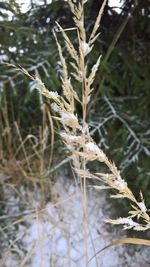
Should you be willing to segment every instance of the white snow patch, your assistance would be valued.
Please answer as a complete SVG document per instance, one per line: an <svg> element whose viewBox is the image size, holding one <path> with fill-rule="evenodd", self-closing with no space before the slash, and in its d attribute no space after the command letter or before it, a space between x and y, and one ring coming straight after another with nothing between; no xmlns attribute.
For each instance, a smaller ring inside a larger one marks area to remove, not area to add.
<svg viewBox="0 0 150 267"><path fill-rule="evenodd" d="M81 191L79 187L74 185L74 183L68 179L64 178L59 178L52 188L54 199L46 204L41 213L37 214L37 218L28 219L24 225L19 225L16 236L21 238L21 246L18 250L18 254L11 252L2 254L2 267L19 267L21 262L24 260L27 254L29 255L24 267L86 267L85 254L84 226L83 219L83 213ZM104 219L110 215L111 206L107 201L105 195L102 191L99 193L92 189L89 189L88 194L88 234L87 238L89 259L98 251L118 238L124 237L122 233L116 226L111 226L104 223ZM120 267L129 266L131 267L150 266L146 263L150 262L150 255L147 248L140 247L132 249L131 255L129 254L131 250L128 251L124 245L106 250L99 254L90 262L88 267ZM42 192L37 189L37 192L33 193L35 200L34 204L42 199L42 204L43 202ZM16 204L19 208L19 202L16 198ZM14 200L13 194L10 199ZM40 203L36 206L40 207Z"/></svg>

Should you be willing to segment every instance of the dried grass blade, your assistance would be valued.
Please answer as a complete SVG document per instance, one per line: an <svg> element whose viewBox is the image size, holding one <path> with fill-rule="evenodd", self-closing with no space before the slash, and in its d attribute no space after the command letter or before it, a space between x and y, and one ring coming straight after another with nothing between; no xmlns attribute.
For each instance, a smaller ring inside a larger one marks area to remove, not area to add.
<svg viewBox="0 0 150 267"><path fill-rule="evenodd" d="M97 60L97 61L92 68L91 72L88 79L87 78L88 86L89 92L90 90L90 88L93 83L94 79L96 75L96 73L99 67L101 58L101 55L100 55Z"/></svg>
<svg viewBox="0 0 150 267"><path fill-rule="evenodd" d="M124 244L128 244L141 245L150 246L150 240L137 238L123 238L119 239L111 243L100 250L88 261L90 262L100 253L105 250L114 246L116 246Z"/></svg>
<svg viewBox="0 0 150 267"><path fill-rule="evenodd" d="M93 29L89 40L89 45L92 45L95 40L95 36L100 24L101 20L105 5L106 5L107 0L104 0L102 6L101 7L98 15ZM97 36L98 38L98 35Z"/></svg>
<svg viewBox="0 0 150 267"><path fill-rule="evenodd" d="M74 47L72 43L69 38L65 32L65 30L60 26L58 22L56 22L57 25L64 38L67 49L72 58L76 61L77 65L79 62L78 56L77 52Z"/></svg>
<svg viewBox="0 0 150 267"><path fill-rule="evenodd" d="M62 66L63 74L63 78L66 79L68 78L68 72L66 63L65 58L64 58L62 53L62 49L59 43L56 35L54 31L53 32L53 33L57 46L59 54L60 59Z"/></svg>

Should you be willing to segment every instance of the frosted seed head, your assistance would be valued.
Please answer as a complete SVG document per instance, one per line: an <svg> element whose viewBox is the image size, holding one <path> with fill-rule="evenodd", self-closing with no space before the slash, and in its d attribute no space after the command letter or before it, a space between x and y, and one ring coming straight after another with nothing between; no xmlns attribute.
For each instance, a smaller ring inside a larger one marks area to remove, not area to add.
<svg viewBox="0 0 150 267"><path fill-rule="evenodd" d="M67 113L63 111L62 110L60 116L61 114L61 119L65 122L67 122L71 120L76 121L78 121L76 116L75 115L71 113Z"/></svg>
<svg viewBox="0 0 150 267"><path fill-rule="evenodd" d="M139 224L133 221L132 218L127 218L129 217L125 218L120 218L117 220L118 224L124 224L132 227L136 226L140 225Z"/></svg>
<svg viewBox="0 0 150 267"><path fill-rule="evenodd" d="M138 205L141 211L144 213L148 210L147 209L144 202L139 202Z"/></svg>
<svg viewBox="0 0 150 267"><path fill-rule="evenodd" d="M118 180L117 178L114 182L115 185L119 188L123 190L124 189L127 187L127 184L123 179L119 178Z"/></svg>
<svg viewBox="0 0 150 267"><path fill-rule="evenodd" d="M76 116L72 113L61 111L60 114L61 118L61 122L66 125L71 127L73 129L80 129L80 126L78 122L77 116Z"/></svg>
<svg viewBox="0 0 150 267"><path fill-rule="evenodd" d="M95 154L96 156L97 154L97 158L98 157L100 161L104 161L106 157L102 150L100 149L99 148L97 145L92 142L89 142L85 145L87 152L91 152Z"/></svg>
<svg viewBox="0 0 150 267"><path fill-rule="evenodd" d="M83 51L85 56L91 51L91 49L88 43L86 42L82 42Z"/></svg>
<svg viewBox="0 0 150 267"><path fill-rule="evenodd" d="M53 98L59 98L61 96L55 91L56 92L50 91L49 91L49 95Z"/></svg>
<svg viewBox="0 0 150 267"><path fill-rule="evenodd" d="M61 109L56 103L52 103L51 106L51 108L54 110L52 111L59 112L61 111Z"/></svg>
<svg viewBox="0 0 150 267"><path fill-rule="evenodd" d="M93 152L98 153L99 151L99 149L97 145L92 142L90 142L86 144L87 153L88 152Z"/></svg>

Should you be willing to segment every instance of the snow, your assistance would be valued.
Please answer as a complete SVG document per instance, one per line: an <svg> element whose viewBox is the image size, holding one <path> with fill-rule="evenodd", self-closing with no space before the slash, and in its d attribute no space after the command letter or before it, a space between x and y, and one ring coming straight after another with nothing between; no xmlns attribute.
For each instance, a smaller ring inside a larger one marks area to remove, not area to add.
<svg viewBox="0 0 150 267"><path fill-rule="evenodd" d="M21 266L28 267L87 267L85 259L84 221L83 219L82 194L80 187L71 180L64 177L59 177L52 188L52 199L44 204L42 192L38 186L32 193L28 193L30 200L30 209L35 208L35 216L31 218L26 218L23 224L19 224L15 233L15 238L19 239L20 243L11 246L14 249L15 253L5 249L1 255L2 259L0 263L0 266L5 267L17 267ZM110 216L112 207L108 201L104 192L98 192L93 189L89 188L87 193L88 199L88 234L87 238L88 242L88 248L89 260L98 251L118 238L125 236L125 232L121 232L121 228L105 224L104 220ZM143 266L148 267L150 262L150 256L147 247L133 246L128 249L124 245L106 250L99 254L90 262L88 267L125 267L123 266L138 267ZM19 205L19 198L11 192L11 198L17 207L12 209L14 211L18 211ZM9 200L8 188L6 189L6 196ZM21 194L24 198L23 186L21 188ZM31 208L31 194L34 200ZM11 209L7 208L7 212L10 213Z"/></svg>

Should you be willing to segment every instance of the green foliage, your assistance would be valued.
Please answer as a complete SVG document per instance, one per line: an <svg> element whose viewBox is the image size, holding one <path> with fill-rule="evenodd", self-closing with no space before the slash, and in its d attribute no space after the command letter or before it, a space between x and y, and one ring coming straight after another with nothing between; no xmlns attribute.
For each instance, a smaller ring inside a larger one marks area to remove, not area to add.
<svg viewBox="0 0 150 267"><path fill-rule="evenodd" d="M108 60L105 59L110 48L107 41L103 44L100 42L101 49L106 49L106 53L103 60L101 68L97 77L96 84L97 90L96 97L100 96L95 104L95 108L90 116L91 130L102 147L106 149L111 157L120 168L121 171L126 179L128 178L128 183L136 195L141 190L142 190L147 201L147 204L150 205L148 189L150 185L149 167L150 145L149 117L150 113L150 106L149 87L150 83L148 71L148 67L149 57L147 53L148 49L148 41L145 34L148 28L147 26L148 21L147 12L148 6L144 0L143 5L140 1L134 11L134 16L131 17L127 25L119 39ZM129 10L130 6L125 6L121 20L120 17L114 19L121 23L125 19L124 15L125 10ZM114 29L116 26L115 24L109 34L109 39L114 33ZM96 119L93 121L93 116ZM144 26L145 31L142 30ZM105 29L103 33L105 35Z"/></svg>
<svg viewBox="0 0 150 267"><path fill-rule="evenodd" d="M150 103L149 98L149 81L148 65L149 59L147 53L149 48L148 41L148 1L136 1L131 7L131 1L125 1L122 12L119 15L107 5L104 14L101 27L101 34L97 42L96 51L90 60L89 67L92 65L101 50L103 56L101 67L96 79L92 102L94 105L89 113L89 120L94 137L113 159L123 172L125 177L129 177L129 183L136 193L141 189L147 201L147 206L150 205L150 192L146 189L150 186L149 167L149 146L150 142L149 121L149 107ZM56 48L54 40L52 36L52 30L55 25L56 20L65 28L71 27L72 21L66 2L62 1L53 1L52 4L32 7L26 14L21 14L18 5L11 5L7 3L0 2L0 16L4 17L0 22L0 37L1 43L0 48L2 56L6 58L8 62L19 64L28 70L31 74L39 76L48 88L52 90L60 91L60 82L58 76L60 70ZM8 117L11 123L15 120L19 122L21 126L22 132L28 133L30 127L36 127L41 124L41 108L43 101L35 89L37 85L32 81L30 81L19 72L1 64L0 68L1 84L1 92L0 96L1 106L1 114L6 104L7 106ZM87 31L89 32L97 14L96 1L89 1L86 10ZM74 38L74 32L70 30L69 35L76 46L77 41ZM10 20L6 11L10 11L13 16ZM122 30L115 36L120 25L123 25ZM127 13L132 15L127 18Z"/></svg>

